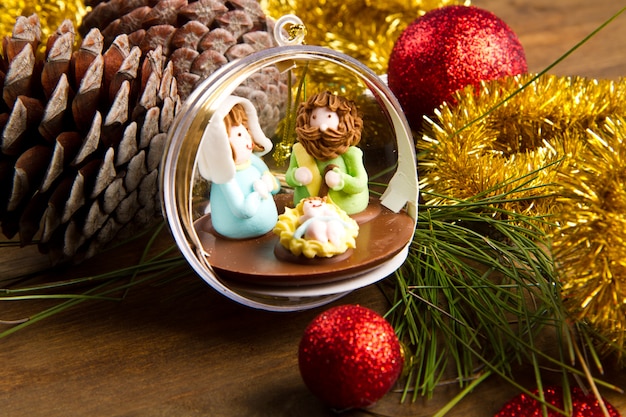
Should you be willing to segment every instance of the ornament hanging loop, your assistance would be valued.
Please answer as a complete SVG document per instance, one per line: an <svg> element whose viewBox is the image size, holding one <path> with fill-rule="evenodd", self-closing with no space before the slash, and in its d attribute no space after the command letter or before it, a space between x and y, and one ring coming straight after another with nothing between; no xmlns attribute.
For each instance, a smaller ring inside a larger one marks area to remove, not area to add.
<svg viewBox="0 0 626 417"><path fill-rule="evenodd" d="M292 14L287 14L278 19L276 22L274 30L274 36L276 41L279 46L300 45L304 43L304 38L306 35L306 27L300 18Z"/></svg>

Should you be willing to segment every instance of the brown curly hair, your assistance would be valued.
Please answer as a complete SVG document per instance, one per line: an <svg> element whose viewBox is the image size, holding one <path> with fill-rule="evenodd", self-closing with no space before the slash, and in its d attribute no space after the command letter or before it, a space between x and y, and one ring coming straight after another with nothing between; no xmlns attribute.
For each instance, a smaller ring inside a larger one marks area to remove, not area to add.
<svg viewBox="0 0 626 417"><path fill-rule="evenodd" d="M298 107L296 122L296 131L298 141L312 157L318 160L325 161L332 159L346 152L349 147L355 146L360 142L363 123L362 119L354 102L344 97L336 95L328 91L325 91L312 96ZM336 130L329 128L322 132L319 128L309 126L312 110L320 107L326 107L330 110L337 113L340 122Z"/></svg>

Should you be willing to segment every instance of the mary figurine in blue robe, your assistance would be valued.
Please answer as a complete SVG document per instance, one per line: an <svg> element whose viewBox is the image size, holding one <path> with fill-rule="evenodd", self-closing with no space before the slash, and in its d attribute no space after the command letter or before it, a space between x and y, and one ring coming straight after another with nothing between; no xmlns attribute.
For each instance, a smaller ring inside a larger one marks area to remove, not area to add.
<svg viewBox="0 0 626 417"><path fill-rule="evenodd" d="M197 162L198 171L203 178L211 182L210 188L209 207L212 225L216 232L225 237L236 239L259 237L273 230L279 215L272 195L279 191L280 185L261 158L272 149L273 144L265 135L260 126L256 110L249 100L236 96L228 96L214 113L205 130L200 144Z"/></svg>

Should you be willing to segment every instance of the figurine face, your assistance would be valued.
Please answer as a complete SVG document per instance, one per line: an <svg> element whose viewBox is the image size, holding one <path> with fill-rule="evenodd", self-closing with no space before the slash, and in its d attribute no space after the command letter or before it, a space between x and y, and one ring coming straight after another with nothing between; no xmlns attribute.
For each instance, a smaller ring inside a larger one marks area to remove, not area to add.
<svg viewBox="0 0 626 417"><path fill-rule="evenodd" d="M306 199L303 205L303 214L313 217L314 216L319 216L323 215L325 211L324 208L325 203L319 199Z"/></svg>
<svg viewBox="0 0 626 417"><path fill-rule="evenodd" d="M339 125L339 118L336 112L331 110L327 107L318 107L312 110L310 118L310 123L311 127L316 127L323 131L327 130L329 128L336 130Z"/></svg>
<svg viewBox="0 0 626 417"><path fill-rule="evenodd" d="M248 161L253 151L253 142L250 134L244 125L230 127L229 136L229 140L233 153L233 158L236 165L239 165Z"/></svg>

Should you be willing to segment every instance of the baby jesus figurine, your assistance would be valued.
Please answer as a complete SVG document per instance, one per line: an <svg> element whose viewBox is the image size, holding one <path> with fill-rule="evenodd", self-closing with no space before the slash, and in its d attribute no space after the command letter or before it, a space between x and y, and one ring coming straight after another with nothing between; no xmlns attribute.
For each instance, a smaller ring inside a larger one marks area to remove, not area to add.
<svg viewBox="0 0 626 417"><path fill-rule="evenodd" d="M356 238L358 234L359 227L356 221L348 216L345 212L325 198L317 197L307 197L299 202L295 208L286 208L285 213L280 215L274 231L279 237L280 244L297 257L303 255L307 258L330 258L345 252L356 247Z"/></svg>
<svg viewBox="0 0 626 417"><path fill-rule="evenodd" d="M296 230L294 234L295 239L303 237L308 240L316 240L324 243L329 242L335 246L339 246L346 234L345 227L337 211L332 209L326 202L326 200L318 197L311 197L303 200L302 209L303 215L299 217L298 221L300 225Z"/></svg>
<svg viewBox="0 0 626 417"><path fill-rule="evenodd" d="M293 145L289 167L286 173L286 182L294 188L294 205L303 199L312 196L325 196L348 214L356 214L366 209L369 201L369 192L367 187L368 177L363 162L363 153L356 145L360 142L363 123L355 103L345 98L326 91L312 96L299 106L296 122L297 143Z"/></svg>

